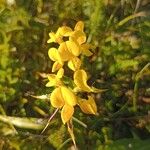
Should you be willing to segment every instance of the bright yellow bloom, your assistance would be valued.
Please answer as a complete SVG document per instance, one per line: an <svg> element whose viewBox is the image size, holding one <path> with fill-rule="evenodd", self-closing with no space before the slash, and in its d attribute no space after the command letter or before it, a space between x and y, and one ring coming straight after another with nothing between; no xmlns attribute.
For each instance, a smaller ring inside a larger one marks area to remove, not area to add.
<svg viewBox="0 0 150 150"><path fill-rule="evenodd" d="M64 124L70 120L73 115L74 111L74 107L77 103L77 100L75 95L71 90L64 86L61 86L57 88L52 92L50 97L51 105L56 108L62 108L61 115L62 120Z"/></svg>
<svg viewBox="0 0 150 150"><path fill-rule="evenodd" d="M79 69L81 65L81 60L77 57L80 53L80 50L77 45L73 42L68 41L66 42L61 43L58 49L58 51L60 55L61 60L64 61L68 61L68 67L72 70L74 71Z"/></svg>
<svg viewBox="0 0 150 150"><path fill-rule="evenodd" d="M86 36L84 32L84 23L82 21L78 21L76 25L75 24L74 32L72 32L69 38L70 41L75 41L73 42L78 43L78 46L80 50L80 54L81 53L87 56L91 56L92 54L92 52L88 49L91 47L90 44L85 43L86 41Z"/></svg>
<svg viewBox="0 0 150 150"><path fill-rule="evenodd" d="M56 35L54 32L50 32L49 35L50 39L46 42L48 43L50 43L54 42L59 44L63 42L63 36L68 36L72 33L72 29L71 28L66 26L61 26L63 27L58 28L57 33L56 31Z"/></svg>
<svg viewBox="0 0 150 150"><path fill-rule="evenodd" d="M61 78L63 77L64 73L64 69L62 68L60 69L59 70L56 75L54 74L49 74L48 77L49 81L46 85L46 87L59 86L63 85L63 81L62 83Z"/></svg>
<svg viewBox="0 0 150 150"><path fill-rule="evenodd" d="M67 46L66 42L62 42L64 43L61 43L58 49L59 54L62 61L67 61L73 58L74 56L69 50Z"/></svg>
<svg viewBox="0 0 150 150"><path fill-rule="evenodd" d="M58 50L55 48L50 48L48 52L49 57L52 61L56 61L55 62L52 67L52 72L54 72L58 70L63 67L64 62L67 61L68 61L68 67L72 70L74 71L80 68L81 64L81 60L77 57L75 56L78 56L80 52L79 51L78 47L76 47L76 45L72 42L68 41L66 42L62 42L59 47Z"/></svg>
<svg viewBox="0 0 150 150"><path fill-rule="evenodd" d="M57 49L55 48L50 48L48 52L49 57L52 61L56 61L55 62L52 67L52 72L54 72L58 70L63 67L63 61L62 61L59 53Z"/></svg>
<svg viewBox="0 0 150 150"><path fill-rule="evenodd" d="M84 23L82 21L78 21L75 26L74 30L77 31L83 31L84 29Z"/></svg>
<svg viewBox="0 0 150 150"><path fill-rule="evenodd" d="M57 31L55 35L55 33L50 33L50 40L49 38L48 42L56 42L60 44L58 49L54 48L50 48L48 54L51 60L55 62L54 63L52 67L52 72L54 72L62 68L65 61L68 61L68 66L71 70L75 71L79 69L80 69L81 64L81 60L78 58L77 57L82 53L83 55L90 56L92 55L92 52L89 50L91 46L90 45L90 44L85 43L86 41L86 36L84 32L84 23L81 21L80 21L75 25L74 32L70 27L64 26L60 27ZM66 37L64 36L69 37L69 40L67 41L63 41L63 37Z"/></svg>
<svg viewBox="0 0 150 150"><path fill-rule="evenodd" d="M84 44L82 44L81 47L82 54L89 57L90 56L94 54L89 50L92 46L90 44L86 43Z"/></svg>
<svg viewBox="0 0 150 150"><path fill-rule="evenodd" d="M56 33L58 35L60 35L65 37L66 36L70 36L71 32L72 34L72 29L70 27L66 26L61 26L63 27L59 27Z"/></svg>
<svg viewBox="0 0 150 150"><path fill-rule="evenodd" d="M61 114L61 118L64 124L70 120L74 113L74 107L71 106L67 104L63 106L65 107L62 108Z"/></svg>
<svg viewBox="0 0 150 150"><path fill-rule="evenodd" d="M63 42L62 37L62 36L58 34L58 35L53 32L50 32L49 35L50 39L46 42L48 43L52 43L53 42L58 43L62 43Z"/></svg>
<svg viewBox="0 0 150 150"><path fill-rule="evenodd" d="M96 115L97 113L97 107L95 102L92 96L88 96L88 100L79 98L78 101L78 103L82 111L87 114L92 114Z"/></svg>
<svg viewBox="0 0 150 150"><path fill-rule="evenodd" d="M81 52L80 47L78 43L74 41L66 41L66 45L68 49L68 51L74 55L75 56L79 56Z"/></svg>
<svg viewBox="0 0 150 150"><path fill-rule="evenodd" d="M92 92L97 93L102 91L104 91L93 87L90 87L87 83L88 78L87 77L87 73L82 69L83 70L79 70L75 71L74 76L74 82L76 85L77 86L76 89L80 91L88 92Z"/></svg>
<svg viewBox="0 0 150 150"><path fill-rule="evenodd" d="M75 71L79 69L80 69L81 64L81 60L77 57L72 58L68 63L68 66L71 70Z"/></svg>
<svg viewBox="0 0 150 150"><path fill-rule="evenodd" d="M74 41L78 42L79 46L80 45L86 42L86 36L84 32L84 23L82 21L78 21L75 26L74 29L74 33L73 31L69 38L70 41Z"/></svg>
<svg viewBox="0 0 150 150"><path fill-rule="evenodd" d="M54 72L58 70L63 67L63 63L59 63L57 60L56 63L55 61L52 67L52 72Z"/></svg>
<svg viewBox="0 0 150 150"><path fill-rule="evenodd" d="M74 74L74 82L79 89L86 92L91 92L92 91L91 87L87 85L87 75L85 71L83 70L77 70Z"/></svg>

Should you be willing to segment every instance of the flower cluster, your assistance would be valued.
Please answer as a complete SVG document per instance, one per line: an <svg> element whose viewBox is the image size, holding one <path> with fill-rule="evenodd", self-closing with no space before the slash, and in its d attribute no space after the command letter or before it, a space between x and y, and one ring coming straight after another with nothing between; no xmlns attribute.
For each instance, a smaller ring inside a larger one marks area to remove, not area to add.
<svg viewBox="0 0 150 150"><path fill-rule="evenodd" d="M61 117L64 124L69 121L72 117L74 112L74 108L77 104L85 114L94 114L94 116L97 112L97 107L93 97L91 95L92 92L99 92L100 90L93 87L90 87L87 83L88 78L87 75L86 71L82 69L82 62L80 58L81 55L90 56L92 55L92 53L89 49L91 48L90 44L86 43L86 35L84 32L84 23L80 20L75 26L73 31L70 27L66 26L59 27L55 34L54 32L49 33L50 38L47 43L49 43L53 42L58 44L60 46L57 48L53 47L49 49L48 54L50 59L54 62L52 68L52 74L49 74L48 77L49 82L45 85L48 87L55 87L55 88L51 94L50 98L51 104L53 107L62 109L61 110ZM68 68L72 70L73 72L73 77L72 79L74 83L74 88L68 87L63 81L64 71L65 73L64 67L67 63ZM86 92L87 94L88 100L79 97L78 91L79 92Z"/></svg>

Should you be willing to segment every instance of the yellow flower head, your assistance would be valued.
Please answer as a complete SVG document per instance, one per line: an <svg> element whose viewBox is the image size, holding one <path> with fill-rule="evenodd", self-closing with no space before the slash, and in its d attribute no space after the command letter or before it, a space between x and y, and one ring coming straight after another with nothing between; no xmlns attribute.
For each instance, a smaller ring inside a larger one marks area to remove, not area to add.
<svg viewBox="0 0 150 150"><path fill-rule="evenodd" d="M92 91L91 87L87 85L87 75L85 71L83 70L77 70L74 74L74 82L79 89L86 92L92 92Z"/></svg>
<svg viewBox="0 0 150 150"><path fill-rule="evenodd" d="M95 88L96 87L90 87L87 83L88 78L87 77L87 73L82 69L83 70L79 70L75 71L74 76L74 82L76 85L76 89L80 90L78 91L90 92L99 93L97 92L102 92L103 90Z"/></svg>
<svg viewBox="0 0 150 150"><path fill-rule="evenodd" d="M55 74L49 74L48 76L49 82L45 85L48 87L56 86L60 86L64 84L63 83L61 80L62 76L63 78L64 73L64 69L62 68L57 72L56 76Z"/></svg>
<svg viewBox="0 0 150 150"><path fill-rule="evenodd" d="M50 48L48 52L49 57L53 62L54 60L54 63L52 67L52 72L54 72L58 70L63 67L63 62L57 49L55 48Z"/></svg>
<svg viewBox="0 0 150 150"><path fill-rule="evenodd" d="M96 115L97 113L97 107L95 102L92 96L88 96L88 100L79 98L78 101L78 103L82 111L87 114L92 114Z"/></svg>
<svg viewBox="0 0 150 150"><path fill-rule="evenodd" d="M77 103L77 100L75 95L71 90L64 86L61 86L57 88L52 92L50 97L51 105L56 108L62 108L61 115L62 120L64 124L70 120L74 112L74 107Z"/></svg>
<svg viewBox="0 0 150 150"><path fill-rule="evenodd" d="M84 23L82 21L78 21L75 26L74 30L71 34L69 38L70 41L75 41L80 45L86 42L86 34L84 32Z"/></svg>
<svg viewBox="0 0 150 150"><path fill-rule="evenodd" d="M58 49L54 48L50 48L48 54L51 60L55 62L54 63L52 67L52 72L54 72L60 69L64 64L64 62L68 61L68 66L71 70L75 71L79 69L80 69L81 64L81 60L77 57L81 54L88 56L92 56L92 52L88 49L90 48L90 44L85 43L86 41L86 36L84 32L84 24L82 21L78 21L73 30L69 27L65 26L59 27L55 35L55 33L50 33L50 39L48 40L49 44L50 42L54 42L59 43L59 47ZM63 37L69 37L69 40L65 41L63 41Z"/></svg>
<svg viewBox="0 0 150 150"><path fill-rule="evenodd" d="M63 42L63 36L68 36L72 33L72 29L71 28L66 26L63 26L59 28L58 29L56 33L52 32L49 33L49 37L51 38L47 41L47 43L51 43L54 42L59 44Z"/></svg>

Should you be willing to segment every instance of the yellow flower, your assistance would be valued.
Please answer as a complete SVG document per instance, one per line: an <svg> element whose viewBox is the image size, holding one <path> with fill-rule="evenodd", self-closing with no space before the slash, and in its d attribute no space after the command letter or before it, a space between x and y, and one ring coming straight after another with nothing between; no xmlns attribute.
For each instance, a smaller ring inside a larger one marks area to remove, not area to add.
<svg viewBox="0 0 150 150"><path fill-rule="evenodd" d="M92 96L88 96L88 100L79 98L78 101L78 103L82 111L87 114L92 114L96 115L97 113L97 107L95 102Z"/></svg>
<svg viewBox="0 0 150 150"><path fill-rule="evenodd" d="M91 87L87 85L87 75L85 71L83 70L77 70L74 74L74 82L79 89L86 92L91 92L92 91Z"/></svg>
<svg viewBox="0 0 150 150"><path fill-rule="evenodd" d="M92 46L91 45L91 44L86 43L81 45L81 50L82 54L86 56L90 56L94 54L89 50Z"/></svg>
<svg viewBox="0 0 150 150"><path fill-rule="evenodd" d="M74 29L74 30L71 34L69 38L70 41L74 41L78 42L79 46L80 45L86 42L86 36L84 32L84 23L82 21L78 21L75 26Z"/></svg>
<svg viewBox="0 0 150 150"><path fill-rule="evenodd" d="M91 56L92 54L92 52L88 49L91 47L90 44L85 43L86 41L86 34L84 32L84 23L82 21L78 21L76 25L75 24L74 32L72 32L69 38L69 41L71 41L75 42L78 46L80 50L80 54L81 53L87 56Z"/></svg>
<svg viewBox="0 0 150 150"><path fill-rule="evenodd" d="M74 42L68 41L66 42L61 43L58 49L59 54L62 61L68 61L68 67L72 70L74 71L79 69L81 65L81 60L77 57L80 53L80 49L79 48Z"/></svg>
<svg viewBox="0 0 150 150"><path fill-rule="evenodd" d="M63 42L62 37L61 35L57 34L53 33L55 32L50 32L49 35L50 39L46 42L49 43L53 43L51 42L59 43Z"/></svg>
<svg viewBox="0 0 150 150"><path fill-rule="evenodd" d="M84 24L82 21L78 21L74 28L74 32L70 27L64 26L60 27L57 31L55 35L55 33L50 33L50 40L49 38L48 42L56 42L60 44L58 49L54 48L50 48L48 52L48 54L51 60L55 62L54 63L52 67L52 72L54 72L58 70L63 67L65 61L68 61L68 66L71 70L75 71L79 69L80 69L81 64L81 60L78 58L77 58L81 53L87 56L91 56L92 54L93 53L89 50L91 46L90 45L90 44L85 43L86 41L86 36L84 32ZM69 37L69 40L65 41L63 41L63 38L64 36Z"/></svg>
<svg viewBox="0 0 150 150"><path fill-rule="evenodd" d="M58 49L58 52L62 61L67 61L73 58L74 56L69 50L67 46L66 42L62 42L64 43L61 43Z"/></svg>
<svg viewBox="0 0 150 150"><path fill-rule="evenodd" d="M83 31L84 29L84 23L82 21L78 21L75 26L74 29L76 31Z"/></svg>
<svg viewBox="0 0 150 150"><path fill-rule="evenodd" d="M68 60L68 66L71 70L75 71L79 69L81 65L81 60L77 57L72 58L69 62Z"/></svg>
<svg viewBox="0 0 150 150"><path fill-rule="evenodd" d="M64 86L61 86L57 88L52 92L50 97L51 105L56 108L62 108L61 114L61 118L64 124L70 120L73 115L74 111L74 106L77 104L77 100L75 95L71 90Z"/></svg>
<svg viewBox="0 0 150 150"><path fill-rule="evenodd" d="M59 86L63 85L63 81L62 83L61 78L63 77L64 73L64 69L62 68L60 69L59 70L56 75L54 74L49 74L48 77L49 81L46 85L46 87Z"/></svg>
<svg viewBox="0 0 150 150"><path fill-rule="evenodd" d="M58 35L64 36L65 37L70 36L71 32L72 34L72 29L69 27L67 26L63 26L59 28L58 29L56 33Z"/></svg>
<svg viewBox="0 0 150 150"><path fill-rule="evenodd" d="M80 54L78 47L72 42L68 41L66 42L62 42L59 47L58 50L55 48L50 48L48 52L49 58L53 61L55 61L52 67L52 72L54 72L58 70L63 67L65 61L68 61L68 67L72 70L74 71L80 68L81 64L81 60L77 57L75 57L79 55L79 52Z"/></svg>
<svg viewBox="0 0 150 150"><path fill-rule="evenodd" d="M63 42L63 36L68 36L72 33L72 29L71 28L66 26L61 26L63 27L58 28L57 33L56 31L56 35L54 32L50 32L49 35L50 39L46 42L48 43L50 43L54 42L59 44Z"/></svg>
<svg viewBox="0 0 150 150"><path fill-rule="evenodd" d="M76 86L76 90L87 92L95 92L96 93L104 91L103 90L92 87L90 87L87 83L88 78L87 77L87 73L82 69L83 70L79 70L75 71L74 76L74 83L75 83L77 87Z"/></svg>
<svg viewBox="0 0 150 150"><path fill-rule="evenodd" d="M48 54L49 58L53 61L55 61L52 67L52 72L54 72L58 70L63 67L63 61L62 61L59 53L57 49L55 48L50 48L48 52Z"/></svg>

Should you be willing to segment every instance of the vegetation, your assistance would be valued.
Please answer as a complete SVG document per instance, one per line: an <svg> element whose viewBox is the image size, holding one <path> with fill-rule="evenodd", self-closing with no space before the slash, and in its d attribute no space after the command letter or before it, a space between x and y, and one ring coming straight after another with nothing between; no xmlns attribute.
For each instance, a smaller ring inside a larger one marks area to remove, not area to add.
<svg viewBox="0 0 150 150"><path fill-rule="evenodd" d="M14 149L18 150L35 149L39 150L60 149L72 149L119 150L133 149L140 150L150 150L150 132L150 41L150 4L148 0L81 0L0 0L0 149L12 150ZM58 42L58 38L65 41L70 52L64 52L64 47L58 55L59 47L63 42ZM62 105L55 101L59 95ZM60 37L55 38L58 32ZM69 105L66 110L66 104Z"/></svg>

